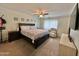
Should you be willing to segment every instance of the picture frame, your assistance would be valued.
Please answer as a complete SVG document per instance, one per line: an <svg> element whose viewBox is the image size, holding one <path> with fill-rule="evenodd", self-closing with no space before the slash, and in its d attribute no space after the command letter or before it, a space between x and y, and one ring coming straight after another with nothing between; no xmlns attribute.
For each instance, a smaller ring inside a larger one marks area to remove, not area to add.
<svg viewBox="0 0 79 59"><path fill-rule="evenodd" d="M14 17L14 21L18 21L18 17Z"/></svg>
<svg viewBox="0 0 79 59"><path fill-rule="evenodd" d="M21 21L24 21L24 18L21 18Z"/></svg>
<svg viewBox="0 0 79 59"><path fill-rule="evenodd" d="M27 23L29 20L30 19L27 19Z"/></svg>
<svg viewBox="0 0 79 59"><path fill-rule="evenodd" d="M31 19L31 22L33 22L33 19Z"/></svg>

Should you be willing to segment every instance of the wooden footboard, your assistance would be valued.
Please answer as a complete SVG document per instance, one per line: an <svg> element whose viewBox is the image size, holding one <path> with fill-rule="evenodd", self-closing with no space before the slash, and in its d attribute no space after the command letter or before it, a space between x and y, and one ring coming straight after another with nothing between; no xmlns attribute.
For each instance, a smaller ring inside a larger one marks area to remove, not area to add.
<svg viewBox="0 0 79 59"><path fill-rule="evenodd" d="M44 35L44 36L34 40L34 44L32 43L32 39L25 36L21 34L21 28L20 27L23 26L27 26L27 25L31 26L35 26L35 24L30 24L22 23L17 24L19 25L19 34L20 32L21 37L28 41L29 42L35 47L33 48L36 48L42 44L43 42L49 38L49 34Z"/></svg>
<svg viewBox="0 0 79 59"><path fill-rule="evenodd" d="M49 34L44 35L44 36L34 40L34 44L32 43L32 39L29 38L21 34L22 38L26 40L27 41L32 44L35 49L38 47L45 41L49 38Z"/></svg>
<svg viewBox="0 0 79 59"><path fill-rule="evenodd" d="M37 48L38 47L45 41L49 38L49 34L48 34L44 36L35 40L34 43L34 47Z"/></svg>

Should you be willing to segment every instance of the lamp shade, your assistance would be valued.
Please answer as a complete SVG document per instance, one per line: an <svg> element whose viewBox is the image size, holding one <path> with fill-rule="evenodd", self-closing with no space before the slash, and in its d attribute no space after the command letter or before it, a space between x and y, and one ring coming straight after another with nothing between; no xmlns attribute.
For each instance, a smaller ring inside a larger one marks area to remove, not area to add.
<svg viewBox="0 0 79 59"><path fill-rule="evenodd" d="M4 20L1 16L0 18L0 22L3 24L5 24L6 23L5 18Z"/></svg>
<svg viewBox="0 0 79 59"><path fill-rule="evenodd" d="M2 20L0 18L0 27L2 27Z"/></svg>

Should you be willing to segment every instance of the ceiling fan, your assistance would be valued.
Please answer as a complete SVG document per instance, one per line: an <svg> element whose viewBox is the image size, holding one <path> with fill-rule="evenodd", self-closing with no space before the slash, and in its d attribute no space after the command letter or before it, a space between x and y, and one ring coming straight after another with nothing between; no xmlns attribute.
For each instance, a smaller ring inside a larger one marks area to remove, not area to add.
<svg viewBox="0 0 79 59"><path fill-rule="evenodd" d="M47 10L40 8L38 9L36 9L34 13L34 15L38 15L40 17L44 17L42 16L48 15L48 14Z"/></svg>

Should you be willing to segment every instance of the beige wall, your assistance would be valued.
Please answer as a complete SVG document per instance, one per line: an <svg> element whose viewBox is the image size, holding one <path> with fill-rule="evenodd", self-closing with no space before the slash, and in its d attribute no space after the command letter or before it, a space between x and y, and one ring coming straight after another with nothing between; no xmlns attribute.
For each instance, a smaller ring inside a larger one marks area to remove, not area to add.
<svg viewBox="0 0 79 59"><path fill-rule="evenodd" d="M11 30L16 30L17 24L17 23L22 22L21 20L21 18L24 18L25 20L23 22L28 23L32 23L33 22L34 24L34 21L30 22L32 21L27 22L26 19L30 19L30 20L33 19L31 15L27 14L14 11L6 9L2 9L1 13L2 11L4 12L0 14L4 14L4 15L3 19L4 17L7 22L6 25L6 30L10 31ZM14 17L18 17L18 21L14 21Z"/></svg>
<svg viewBox="0 0 79 59"><path fill-rule="evenodd" d="M66 33L67 35L69 28L69 26L70 16L63 16L61 17L60 17L56 20L58 20L58 36L61 36L63 34L61 33Z"/></svg>
<svg viewBox="0 0 79 59"><path fill-rule="evenodd" d="M76 17L76 10L77 12L76 8L77 9L76 5L75 5L71 12L70 19L70 28L75 29Z"/></svg>

